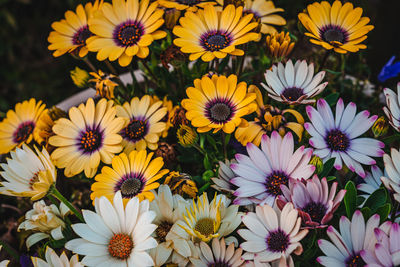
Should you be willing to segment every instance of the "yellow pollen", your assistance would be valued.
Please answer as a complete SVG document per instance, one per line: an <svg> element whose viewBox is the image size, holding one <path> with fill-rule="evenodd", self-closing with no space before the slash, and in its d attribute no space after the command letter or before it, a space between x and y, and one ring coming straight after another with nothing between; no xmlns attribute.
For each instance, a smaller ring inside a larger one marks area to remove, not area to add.
<svg viewBox="0 0 400 267"><path fill-rule="evenodd" d="M206 237L212 234L214 234L214 221L210 218L203 218L198 221L197 221L195 226L194 229Z"/></svg>

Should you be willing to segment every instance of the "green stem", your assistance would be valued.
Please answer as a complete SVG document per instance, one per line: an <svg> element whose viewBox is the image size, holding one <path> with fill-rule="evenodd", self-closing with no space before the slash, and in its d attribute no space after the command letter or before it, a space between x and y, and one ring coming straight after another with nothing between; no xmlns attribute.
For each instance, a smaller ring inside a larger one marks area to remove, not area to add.
<svg viewBox="0 0 400 267"><path fill-rule="evenodd" d="M93 72L97 73L97 71L95 67L94 66L87 57L84 57L83 60L87 65Z"/></svg>
<svg viewBox="0 0 400 267"><path fill-rule="evenodd" d="M324 68L325 64L326 63L329 56L332 50L326 50L323 58L320 65L318 70L317 72L321 71Z"/></svg>
<svg viewBox="0 0 400 267"><path fill-rule="evenodd" d="M20 258L17 251L15 250L4 241L0 239L0 244L7 252L7 253L19 262L19 258Z"/></svg>
<svg viewBox="0 0 400 267"><path fill-rule="evenodd" d="M82 215L63 195L56 189L55 185L54 184L50 190L51 195L53 196L65 204L74 214L81 222L84 222L84 219Z"/></svg>
<svg viewBox="0 0 400 267"><path fill-rule="evenodd" d="M116 70L109 60L105 60L106 65L110 72L115 75L118 76L118 74Z"/></svg>
<svg viewBox="0 0 400 267"><path fill-rule="evenodd" d="M141 61L143 65L149 73L152 78L153 78L156 83L158 82L158 78L157 77L148 65L146 61L144 59L142 60Z"/></svg>
<svg viewBox="0 0 400 267"><path fill-rule="evenodd" d="M226 136L225 132L221 131L221 139L223 147L224 160L225 159L227 159L228 158L227 153L227 149L225 140L226 138Z"/></svg>
<svg viewBox="0 0 400 267"><path fill-rule="evenodd" d="M205 155L207 154L206 150L202 148L196 143L192 145L194 146L193 147L197 149L198 151L204 155Z"/></svg>

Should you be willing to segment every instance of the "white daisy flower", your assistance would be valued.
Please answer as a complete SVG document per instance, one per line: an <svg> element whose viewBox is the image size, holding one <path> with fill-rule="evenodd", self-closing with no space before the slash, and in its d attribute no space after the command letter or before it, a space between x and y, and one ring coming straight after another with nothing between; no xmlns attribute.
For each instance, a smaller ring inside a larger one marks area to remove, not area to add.
<svg viewBox="0 0 400 267"><path fill-rule="evenodd" d="M157 214L153 222L158 226L153 235L158 242L157 247L150 250L150 254L154 260L155 266L162 266L163 264L171 262L171 258L178 259L185 258L181 255L175 255L171 256L171 254L180 254L176 251L185 251L186 245L179 241L175 243L174 235L170 231L175 222L179 220L183 220L183 214L190 203L188 202L179 195L173 195L168 185L160 185L157 195L154 191L155 199L150 204L150 210L153 210ZM186 258L190 256L185 254ZM187 258L185 262L189 262Z"/></svg>
<svg viewBox="0 0 400 267"><path fill-rule="evenodd" d="M383 109L385 113L388 118L391 125L396 131L400 131L400 96L399 92L400 88L400 81L397 85L397 94L392 90L388 88L386 88L383 90L386 100L387 107L384 107Z"/></svg>
<svg viewBox="0 0 400 267"><path fill-rule="evenodd" d="M248 156L241 154L236 154L237 163L231 165L232 170L237 176L229 181L239 187L233 194L237 197L233 203L240 205L244 205L249 204L242 199L247 199L256 204L265 203L273 207L276 196L283 194L282 193L279 185L288 185L289 178L298 179L308 179L315 170L315 166L308 164L312 154L312 149L305 149L303 145L294 152L294 142L292 134L289 131L283 138L275 131L273 131L270 139L267 135L263 135L261 142L261 149L251 143L246 144Z"/></svg>
<svg viewBox="0 0 400 267"><path fill-rule="evenodd" d="M260 84L268 91L268 96L277 101L289 104L308 104L316 102L312 98L319 94L324 90L328 83L328 82L320 84L325 75L325 71L321 71L314 76L314 66L312 62L309 66L305 60L301 61L297 60L294 66L291 60L288 60L285 67L280 61L277 66L273 64L272 69L266 71L265 76L267 84Z"/></svg>
<svg viewBox="0 0 400 267"><path fill-rule="evenodd" d="M329 267L334 266L365 266L366 264L360 254L364 250L372 251L374 248L376 241L373 230L379 226L380 216L376 214L370 217L366 224L365 223L362 213L358 210L356 210L352 217L351 223L347 217L342 216L339 223L340 233L331 226L328 227L327 234L332 242L322 239L318 241L319 247L326 256L321 256L316 259L321 265Z"/></svg>
<svg viewBox="0 0 400 267"><path fill-rule="evenodd" d="M242 248L235 249L234 244L235 243L231 243L227 248L224 238L220 240L216 238L212 239L211 249L207 244L203 242L200 243L200 258L198 259L194 258L190 258L191 263L196 267L221 266L233 267L237 267L242 265L244 261L241 257L242 255Z"/></svg>
<svg viewBox="0 0 400 267"><path fill-rule="evenodd" d="M381 178L383 176L387 176L386 172L385 170L385 175L382 171L377 165L373 165L371 168L371 172L366 172L366 175L364 179L363 178L363 183L358 184L357 187L358 190L365 193L366 194L360 195L362 196L366 199L374 192L378 189L379 189L382 183Z"/></svg>
<svg viewBox="0 0 400 267"><path fill-rule="evenodd" d="M146 199L140 202L136 196L129 201L124 208L121 192L119 190L111 203L105 196L95 199L95 212L88 210L83 210L83 216L86 223L80 223L72 225L73 231L82 238L74 239L66 243L65 247L73 252L81 255L85 255L81 263L88 266L108 267L113 266L153 266L154 262L147 252L148 250L157 247L157 241L151 235L158 226L152 223L156 215L154 211L149 211L149 203Z"/></svg>
<svg viewBox="0 0 400 267"><path fill-rule="evenodd" d="M377 119L376 115L369 117L370 113L366 110L361 112L356 115L356 105L351 102L345 107L342 99L339 99L336 105L335 118L328 103L323 99L317 100L317 110L310 106L306 106L306 111L311 123L305 123L304 127L312 137L309 140L309 144L315 148L314 154L320 157L325 162L331 158L335 158L334 167L338 170L342 169L342 160L349 169L364 178L366 174L361 164L370 165L375 165L376 161L372 157L381 157L384 153L383 149L384 143L372 138L357 138L369 129Z"/></svg>
<svg viewBox="0 0 400 267"><path fill-rule="evenodd" d="M65 252L62 253L60 257L56 254L56 253L51 247L47 246L46 248L45 257L46 261L37 257L31 257L32 262L34 266L35 267L82 267L84 266L80 261L79 263L78 255L73 255L69 261L67 256Z"/></svg>
<svg viewBox="0 0 400 267"><path fill-rule="evenodd" d="M395 149L396 148L391 148L391 155L390 157L387 153L383 155L383 159L384 163L386 176L381 176L381 180L385 187L390 190L393 191L395 200L400 203L400 151Z"/></svg>
<svg viewBox="0 0 400 267"><path fill-rule="evenodd" d="M239 246L248 253L243 254L243 259L248 260L253 260L256 262L270 262L279 261L284 264L278 266L286 266L286 263L292 253L299 255L302 253L303 249L300 242L307 234L309 230L305 229L300 231L301 219L298 215L298 211L293 207L292 203L287 203L281 211L278 209L274 210L270 205L256 206L256 213L250 212L243 216L242 221L248 229L241 229L237 231L239 235L246 240Z"/></svg>
<svg viewBox="0 0 400 267"><path fill-rule="evenodd" d="M0 267L7 267L10 261L8 260L4 260L0 262ZM2 248L2 247L0 244L0 252Z"/></svg>

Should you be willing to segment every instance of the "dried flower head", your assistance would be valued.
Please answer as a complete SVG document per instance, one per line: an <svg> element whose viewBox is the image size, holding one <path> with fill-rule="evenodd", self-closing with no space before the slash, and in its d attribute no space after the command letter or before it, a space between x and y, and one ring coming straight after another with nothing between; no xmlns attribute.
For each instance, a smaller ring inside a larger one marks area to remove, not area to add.
<svg viewBox="0 0 400 267"><path fill-rule="evenodd" d="M90 75L94 77L95 78L90 79L89 82L94 82L95 84L96 94L103 98L112 99L114 98L114 88L119 85L117 83L112 81L112 79L116 77L115 75L111 74L107 74L103 72L100 70L98 70L98 73L94 72L90 72Z"/></svg>
<svg viewBox="0 0 400 267"><path fill-rule="evenodd" d="M174 171L169 173L169 174L166 178L164 184L166 184L170 187L173 194L178 194L186 198L188 197L193 198L195 198L198 191L196 184L191 178L189 174Z"/></svg>

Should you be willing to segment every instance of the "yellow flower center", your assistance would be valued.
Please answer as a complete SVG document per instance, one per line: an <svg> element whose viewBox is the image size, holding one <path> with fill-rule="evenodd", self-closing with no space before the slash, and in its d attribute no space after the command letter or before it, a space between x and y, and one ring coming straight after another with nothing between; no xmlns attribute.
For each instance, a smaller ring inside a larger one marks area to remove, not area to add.
<svg viewBox="0 0 400 267"><path fill-rule="evenodd" d="M203 218L199 220L198 220L195 225L194 230L198 231L198 232L207 237L208 236L214 234L214 220L213 220L210 218Z"/></svg>
<svg viewBox="0 0 400 267"><path fill-rule="evenodd" d="M111 239L108 246L108 250L111 256L117 258L121 260L123 260L127 259L130 255L133 248L133 242L131 237L126 234L115 234Z"/></svg>

